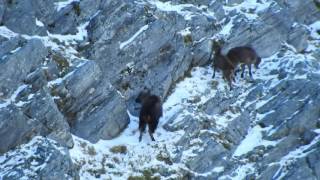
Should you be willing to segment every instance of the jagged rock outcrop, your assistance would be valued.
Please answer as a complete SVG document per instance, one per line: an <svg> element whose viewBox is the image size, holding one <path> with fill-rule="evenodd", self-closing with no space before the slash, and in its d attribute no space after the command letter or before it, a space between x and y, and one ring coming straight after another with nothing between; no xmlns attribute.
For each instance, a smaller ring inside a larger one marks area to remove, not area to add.
<svg viewBox="0 0 320 180"><path fill-rule="evenodd" d="M307 2L294 1L287 3L284 1L272 4L267 8L262 11L255 12L262 15L253 19L255 20L244 18L246 16L256 16L251 13L244 12L244 15L233 14L234 16L228 20L234 22L231 35L227 38L227 42L225 49L225 51L233 47L241 45L250 45L255 48L258 53L262 57L268 57L279 50L283 41L287 42L291 44L300 52L307 48L308 31L305 27L298 24L299 23L308 25L320 18L319 11L312 0L305 1Z"/></svg>
<svg viewBox="0 0 320 180"><path fill-rule="evenodd" d="M97 64L93 61L88 61L76 68L70 75L66 77L62 83L52 88L55 94L60 98L57 102L61 110L67 118L72 130L72 132L81 137L91 141L96 142L100 139L110 139L115 137L126 127L129 122L128 116L126 112L126 107L124 99L118 91L107 81L102 79L102 72Z"/></svg>
<svg viewBox="0 0 320 180"><path fill-rule="evenodd" d="M209 34L213 34L214 30L211 26L211 22L204 16L195 17L197 21L186 21L183 16L178 15L174 13L168 13L157 10L153 5L148 3L139 5L131 1L122 0L122 1L113 2L105 1L101 6L101 12L93 18L88 27L89 39L91 43L87 51L88 58L96 60L104 73L104 78L109 79L126 97L132 97L145 87L152 89L154 93L165 97L170 89L171 85L184 75L188 71L192 65L199 64L204 64L208 62L208 40L200 39ZM202 28L197 28L200 24ZM186 28L190 27L190 32Z"/></svg>
<svg viewBox="0 0 320 180"><path fill-rule="evenodd" d="M18 39L16 44L16 39L13 39L13 45L15 42L15 49L11 49L9 46L9 52L5 52L2 57L1 63L0 64L0 68L6 70L0 72L0 82L1 80L0 89L3 98L8 98L13 92L15 90L22 84L22 82L27 75L41 65L48 53L46 48L43 44L39 39L31 39L26 43L20 42L21 46L16 46L20 43ZM6 44L3 45L6 46Z"/></svg>
<svg viewBox="0 0 320 180"><path fill-rule="evenodd" d="M3 47L2 58L0 65L3 70L0 74L1 84L0 83L1 95L0 105L1 107L1 135L8 138L4 139L1 148L1 153L5 152L19 144L28 142L34 135L44 135L56 140L60 143L69 147L73 146L72 138L70 132L69 127L53 100L53 99L48 90L45 86L47 82L46 77L41 68L48 53L49 52L40 39L34 39L26 40L19 37L13 37L15 38L9 39L2 44ZM16 126L19 128L14 128Z"/></svg>

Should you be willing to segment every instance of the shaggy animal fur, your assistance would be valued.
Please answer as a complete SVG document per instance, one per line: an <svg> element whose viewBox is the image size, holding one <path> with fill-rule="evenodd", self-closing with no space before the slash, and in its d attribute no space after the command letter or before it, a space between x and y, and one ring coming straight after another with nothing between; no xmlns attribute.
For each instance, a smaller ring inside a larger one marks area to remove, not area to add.
<svg viewBox="0 0 320 180"><path fill-rule="evenodd" d="M241 76L243 79L245 68L245 66L247 66L249 70L249 74L251 78L252 79L253 79L251 70L251 66L253 63L258 70L259 66L259 65L261 61L261 57L259 57L254 49L250 47L244 46L239 46L241 47L236 47L231 49L227 54L227 56L233 64L235 68L236 67L240 64L241 64L241 69L242 71Z"/></svg>
<svg viewBox="0 0 320 180"><path fill-rule="evenodd" d="M234 66L232 63L226 56L222 55L220 46L218 43L214 42L212 46L212 51L216 52L214 53L213 66L214 71L213 74L213 79L215 76L216 68L221 69L223 73L223 77L228 83L231 91L232 89L232 80L234 80ZM210 57L209 61L212 57L212 52Z"/></svg>
<svg viewBox="0 0 320 180"><path fill-rule="evenodd" d="M155 131L159 122L159 120L162 115L162 105L160 97L155 95L151 95L149 91L147 92L141 92L138 96L136 100L137 103L141 103L142 105L141 110L139 116L139 129L140 133L139 140L140 142L142 139L142 135L145 131L146 127L147 124L148 126L148 131L152 141L155 141L153 134Z"/></svg>

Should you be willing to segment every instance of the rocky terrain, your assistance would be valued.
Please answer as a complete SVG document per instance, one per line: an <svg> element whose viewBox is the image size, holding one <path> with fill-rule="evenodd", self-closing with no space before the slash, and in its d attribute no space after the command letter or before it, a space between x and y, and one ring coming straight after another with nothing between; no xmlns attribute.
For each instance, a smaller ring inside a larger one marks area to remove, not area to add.
<svg viewBox="0 0 320 180"><path fill-rule="evenodd" d="M307 179L313 180L320 179L320 2L316 0L227 0L171 0L116 0L54 0L0 0L0 138L0 179L170 179ZM226 42L223 46L223 53L236 46L249 45L255 48L262 59L259 69L253 71L254 82L246 73L245 78L236 77L235 89L230 92L219 71L214 78L210 59L211 45L213 39L222 39ZM164 114L155 133L155 143L146 133L139 144L138 121L139 105L133 102L139 92L146 87L163 99Z"/></svg>

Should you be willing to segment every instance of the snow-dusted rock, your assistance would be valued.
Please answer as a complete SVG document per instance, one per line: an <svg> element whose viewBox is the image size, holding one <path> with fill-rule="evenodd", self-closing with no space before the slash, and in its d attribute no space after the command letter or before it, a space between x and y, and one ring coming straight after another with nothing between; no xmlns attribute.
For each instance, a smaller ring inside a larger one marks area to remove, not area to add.
<svg viewBox="0 0 320 180"><path fill-rule="evenodd" d="M44 1L40 2L34 1L27 1L24 0L20 1L3 1L1 4L5 6L5 8L1 23L6 26L10 29L17 33L19 33L31 35L46 35L46 29L45 27L37 26L36 21L37 13L43 17L49 16L52 15L53 9L52 7L53 5L52 1Z"/></svg>
<svg viewBox="0 0 320 180"><path fill-rule="evenodd" d="M2 139L2 144L0 152L3 153L13 148L18 145L28 142L31 138L37 135L42 135L55 140L61 144L68 147L72 147L73 143L68 124L63 116L58 109L52 98L47 90L39 90L36 95L32 94L32 95L26 94L30 90L27 86L23 86L17 96L9 101L0 104L1 115L0 117L1 125L0 129L0 133L2 137L7 137Z"/></svg>
<svg viewBox="0 0 320 180"><path fill-rule="evenodd" d="M129 123L129 119L126 110L125 100L117 90L106 80L101 79L103 74L98 65L93 61L86 61L80 65L67 75L60 83L53 85L52 90L53 94L57 96L56 103L58 104L59 108L67 119L71 127L73 133L92 142L96 142L100 139L108 139L113 138L119 134L127 125Z"/></svg>
<svg viewBox="0 0 320 180"><path fill-rule="evenodd" d="M91 43L87 50L88 58L97 60L104 74L104 78L108 79L127 97L135 96L139 91L145 87L152 89L154 93L164 97L167 95L171 85L186 73L192 64L204 64L208 62L209 56L208 40L204 38L209 37L216 30L211 27L211 22L204 16L195 17L197 21L186 21L184 16L169 11L155 8L158 4L154 3L136 4L134 2L122 0L123 1L109 2L107 1L102 4L101 12L94 17L90 23L88 29L89 39Z"/></svg>
<svg viewBox="0 0 320 180"><path fill-rule="evenodd" d="M17 47L9 52L3 55L0 63L0 67L2 70L0 73L0 80L1 82L0 87L1 97L8 98L19 86L29 73L35 70L44 60L48 53L47 49L44 45L41 40L37 39L30 39L26 44L22 44L22 47Z"/></svg>
<svg viewBox="0 0 320 180"><path fill-rule="evenodd" d="M4 180L15 179L47 179L51 180L60 179L62 180L67 179L79 179L78 168L72 163L68 150L52 140L38 136L36 136L28 143L18 147L14 150L10 151L6 153L0 157L0 178Z"/></svg>

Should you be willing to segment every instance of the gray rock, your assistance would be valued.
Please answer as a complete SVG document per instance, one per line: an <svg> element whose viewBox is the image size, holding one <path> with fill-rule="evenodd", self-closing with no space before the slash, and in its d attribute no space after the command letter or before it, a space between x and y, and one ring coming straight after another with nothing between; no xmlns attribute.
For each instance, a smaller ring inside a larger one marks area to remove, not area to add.
<svg viewBox="0 0 320 180"><path fill-rule="evenodd" d="M102 0L96 0L93 4L91 0L81 0L79 6L81 12L80 15L80 19L85 19L83 20L87 21L93 18L98 13L100 13L99 9L102 2Z"/></svg>
<svg viewBox="0 0 320 180"><path fill-rule="evenodd" d="M70 133L69 126L63 116L58 109L52 98L49 94L46 89L35 90L36 94L31 95L33 91L28 91L28 86L22 92L18 94L16 99L12 102L10 102L8 106L0 108L1 113L0 118L1 125L0 126L0 133L3 137L7 137L2 143L3 145L1 146L0 153L4 153L18 145L28 142L31 138L37 135L41 135L55 140L61 144L67 147L73 147L73 142L72 137Z"/></svg>
<svg viewBox="0 0 320 180"><path fill-rule="evenodd" d="M314 3L311 1L302 4L298 1L294 1L294 3L285 4L287 3L279 3L279 5L273 6L265 13L261 14L260 20L253 23L249 23L245 20L237 21L236 22L233 29L234 31L228 39L227 43L225 46L225 52L229 49L236 46L248 45L249 44L256 49L256 50L261 57L267 57L273 54L278 51L281 46L281 42L286 40L294 46L297 50L299 52L303 51L307 46L307 30L303 26L299 25L292 28L293 23L296 21L309 24L315 20L314 18L320 16L315 7ZM309 15L302 15L302 11L308 14ZM299 14L299 16L292 16L292 14ZM281 6L287 7L282 9Z"/></svg>
<svg viewBox="0 0 320 180"><path fill-rule="evenodd" d="M47 85L47 78L45 72L42 68L39 68L37 69L33 72L27 75L27 76L24 80L25 83L28 84L32 85L33 90L35 91L40 89L46 85Z"/></svg>
<svg viewBox="0 0 320 180"><path fill-rule="evenodd" d="M257 52L261 57L267 57L273 54L278 51L281 46L281 42L287 38L286 34L288 33L294 20L287 11L281 10L279 12L279 7L276 6L271 8L265 13L261 15L260 20L254 23L248 23L247 20L242 20L241 16L236 19L233 30L234 30L228 40L225 49L227 50L232 48L236 46L251 45Z"/></svg>
<svg viewBox="0 0 320 180"><path fill-rule="evenodd" d="M33 136L36 134L35 129L37 125L37 122L33 120L27 119L29 118L25 115L24 115L22 111L17 108L13 106L9 106L8 108L0 108L0 133L1 137L7 137L5 138L1 138L0 141L1 145L0 150L0 154L2 154L20 144L28 142L31 138Z"/></svg>
<svg viewBox="0 0 320 180"><path fill-rule="evenodd" d="M305 131L305 129L309 129L316 126L317 117L319 117L319 105L316 103L319 96L318 92L320 87L319 87L318 83L308 82L301 80L295 80L291 81L286 81L281 83L272 90L273 93L277 94L277 98L274 98L257 110L260 113L265 113L272 110L275 112L269 114L264 117L261 121L265 126L280 126L277 132L272 136L280 138L279 137L280 134L287 134L289 129L297 133L301 133Z"/></svg>
<svg viewBox="0 0 320 180"><path fill-rule="evenodd" d="M0 0L0 23L2 23L3 17L6 7L6 1L4 0Z"/></svg>
<svg viewBox="0 0 320 180"><path fill-rule="evenodd" d="M47 25L48 27L49 32L53 34L74 34L78 33L77 28L80 23L80 19L79 18L81 11L81 9L78 2L75 1L66 6L59 11L53 16L51 18Z"/></svg>
<svg viewBox="0 0 320 180"><path fill-rule="evenodd" d="M90 88L94 86L100 79L102 75L102 73L99 67L96 63L92 61L89 61L77 69L69 76L65 79L65 86L68 91L73 98L79 98L84 92L88 91L88 88Z"/></svg>
<svg viewBox="0 0 320 180"><path fill-rule="evenodd" d="M241 114L241 115L230 122L225 130L225 135L227 140L233 144L239 144L244 137L245 137L250 126L250 121L251 123L252 119L250 116L249 112L245 111Z"/></svg>
<svg viewBox="0 0 320 180"><path fill-rule="evenodd" d="M318 9L315 4L315 1L311 0L308 0L304 2L302 2L298 0L294 0L289 3L285 0L277 0L278 4L279 4L283 7L295 18L297 22L305 24L310 24L313 22L314 22L320 18L319 10Z"/></svg>
<svg viewBox="0 0 320 180"><path fill-rule="evenodd" d="M233 97L226 97L221 94L223 93L219 91L215 96L206 102L205 107L205 112L210 115L218 114L222 114L228 110L230 109L230 107L229 105L234 103L237 99Z"/></svg>
<svg viewBox="0 0 320 180"><path fill-rule="evenodd" d="M109 88L107 89L97 90L98 93L95 95L98 97L94 97L93 102L88 102L92 103L92 107L88 108L83 107L85 110L78 114L77 120L73 123L72 130L76 135L96 143L100 139L111 139L119 135L127 126L129 122L129 118L126 112L126 105L124 100L116 90L109 84ZM101 83L100 86L106 86L106 84Z"/></svg>
<svg viewBox="0 0 320 180"><path fill-rule="evenodd" d="M319 167L320 163L319 158L320 160L319 151L319 145L317 149L316 147L315 150L308 155L306 159L307 164L308 162L308 167L313 171L313 175L317 177L318 179L320 176L320 169Z"/></svg>
<svg viewBox="0 0 320 180"><path fill-rule="evenodd" d="M293 31L289 33L288 42L288 43L293 45L295 48L297 52L301 52L307 48L308 44L308 40L309 34L307 28L303 26L296 26L290 31Z"/></svg>
<svg viewBox="0 0 320 180"><path fill-rule="evenodd" d="M215 17L213 18L215 18L219 21L221 21L224 17L225 19L225 12L223 8L222 7L225 3L225 1L211 1L211 3L209 3L208 9L212 12L216 13L215 14Z"/></svg>
<svg viewBox="0 0 320 180"><path fill-rule="evenodd" d="M47 90L46 89L42 89L35 95L34 99L31 103L26 106L24 110L26 115L31 119L35 119L41 126L37 130L40 135L45 136L54 140L65 146L69 147L69 148L73 147L73 142L69 126L67 122L64 117L58 109L57 106Z"/></svg>
<svg viewBox="0 0 320 180"><path fill-rule="evenodd" d="M12 151L7 152L7 153L0 157L0 166L1 170L0 174L0 178L4 180L15 179L47 179L51 180L58 179L79 179L79 174L78 170L71 160L68 150L52 140L51 140L38 136L32 139L28 144L23 145Z"/></svg>
<svg viewBox="0 0 320 180"><path fill-rule="evenodd" d="M51 88L51 93L54 95L60 97L55 100L59 108L66 118L71 127L73 133L92 142L96 142L100 139L110 139L116 137L126 127L129 122L126 105L124 99L114 87L106 80L102 80L102 72L97 64L93 61L87 61L80 65L73 71L69 73L62 83Z"/></svg>
<svg viewBox="0 0 320 180"><path fill-rule="evenodd" d="M198 174L206 173L211 174L205 177L217 178L219 175L219 173L215 173L209 172L215 167L229 167L229 162L222 159L227 155L229 151L228 147L222 139L214 139L219 138L212 135L213 134L206 131L200 132L201 128L192 126L193 127L184 127L186 132L179 141L175 144L176 148L174 152L174 157L172 157L175 163L182 163L186 165L188 173L194 178L204 178ZM190 156L186 155L185 151L187 151L195 156ZM195 119L193 119L194 124L200 123ZM192 142L195 138L197 140Z"/></svg>
<svg viewBox="0 0 320 180"><path fill-rule="evenodd" d="M22 84L22 82L28 74L36 69L43 61L47 54L47 49L39 39L30 39L27 44L20 48L16 50L16 52L7 56L0 61L0 68L6 70L0 72L0 82L1 80L0 88L0 92L2 92L4 97L8 97L15 91L18 86Z"/></svg>
<svg viewBox="0 0 320 180"><path fill-rule="evenodd" d="M187 23L183 17L172 12L163 12L156 9L153 5L137 6L130 1L123 0L115 2L103 2L101 6L101 13L94 17L90 23L88 29L89 39L92 43L86 53L89 59L97 60L101 68L104 73L103 78L107 79L129 99L133 96L137 95L140 90L147 86L155 94L165 97L168 93L173 83L183 76L190 68L192 64L207 64L209 55L208 41L197 42L209 33L215 31L211 28L211 23L208 19L201 16L195 17L198 21L191 21ZM142 27L147 28L131 42L121 48L120 44L130 39L135 33L139 31ZM192 34L183 36L178 32L188 27L192 28ZM197 28L200 24L205 29ZM190 49L195 45L194 52ZM108 54L107 58L104 54Z"/></svg>
<svg viewBox="0 0 320 180"><path fill-rule="evenodd" d="M281 173L285 174L284 178L292 179L297 180L302 179L315 180L319 178L317 172L319 168L315 168L314 164L310 164L309 158L306 158L302 157L302 158L295 160L297 161L289 162L283 166L282 170L281 168L278 174L275 174L274 178L277 178ZM319 145L318 144L315 148L314 146L313 152L307 157L315 157L315 153L319 153Z"/></svg>
<svg viewBox="0 0 320 180"><path fill-rule="evenodd" d="M39 8L40 11L44 11L41 13L45 13L51 10L45 10L47 9L51 9L53 8L48 8L54 6L51 4L47 4L43 6L38 6L38 4L43 4L36 1L20 0L22 1L8 1L7 3L7 7L4 14L3 15L2 23L10 29L15 32L23 34L32 35L46 35L46 31L45 27L41 27L36 25L36 14L35 10ZM45 1L48 2L52 2L50 1ZM46 7L46 9L42 8Z"/></svg>
<svg viewBox="0 0 320 180"><path fill-rule="evenodd" d="M262 97L264 90L264 88L262 84L257 85L253 90L251 90L247 96L245 101L247 102L251 102L258 99L258 98Z"/></svg>
<svg viewBox="0 0 320 180"><path fill-rule="evenodd" d="M281 80L287 77L288 74L285 69L281 68L278 73L278 79Z"/></svg>
<svg viewBox="0 0 320 180"><path fill-rule="evenodd" d="M187 167L196 172L201 173L209 172L213 167L218 166L225 166L227 162L223 161L222 159L228 151L222 144L214 142L207 137L203 137L203 145L200 147L204 148L203 150L199 152L193 152L197 154L198 155L185 162L185 163Z"/></svg>
<svg viewBox="0 0 320 180"><path fill-rule="evenodd" d="M26 44L26 40L24 39L20 36L17 36L10 39L7 39L2 42L1 41L0 48L0 57L5 58L5 57L2 56L7 56L14 53L11 52L14 52L18 48L24 46Z"/></svg>
<svg viewBox="0 0 320 180"><path fill-rule="evenodd" d="M264 167L264 169L262 169L262 171L258 177L260 179L264 180L268 180L272 179L277 172L280 167L278 164L275 164L275 165Z"/></svg>

